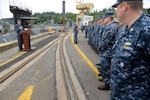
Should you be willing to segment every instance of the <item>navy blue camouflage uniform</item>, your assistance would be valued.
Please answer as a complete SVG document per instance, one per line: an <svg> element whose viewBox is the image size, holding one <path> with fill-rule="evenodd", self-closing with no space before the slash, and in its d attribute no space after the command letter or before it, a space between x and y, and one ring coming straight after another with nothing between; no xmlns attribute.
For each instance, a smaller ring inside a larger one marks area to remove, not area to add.
<svg viewBox="0 0 150 100"><path fill-rule="evenodd" d="M94 24L92 23L89 27L88 36L88 40L89 38L88 42L91 46L92 40L92 38L94 30Z"/></svg>
<svg viewBox="0 0 150 100"><path fill-rule="evenodd" d="M95 46L96 50L98 50L99 42L100 35L99 30L100 32L101 25L97 25L96 32L95 30L96 35L95 42Z"/></svg>
<svg viewBox="0 0 150 100"><path fill-rule="evenodd" d="M91 33L91 24L88 24L87 31L88 42L89 42Z"/></svg>
<svg viewBox="0 0 150 100"><path fill-rule="evenodd" d="M114 46L114 52L112 58L112 65L111 84L111 89L110 100L150 100L150 17L149 17L144 14L142 14L140 18L130 27L126 30L121 32L121 35L120 40L119 38Z"/></svg>
<svg viewBox="0 0 150 100"><path fill-rule="evenodd" d="M74 43L77 43L78 41L77 34L78 36L78 27L79 26L75 25L73 30L74 34Z"/></svg>
<svg viewBox="0 0 150 100"><path fill-rule="evenodd" d="M15 25L15 30L17 34L18 44L19 50L23 50L22 46L23 44L23 38L21 33L23 30L23 26L18 24Z"/></svg>
<svg viewBox="0 0 150 100"><path fill-rule="evenodd" d="M100 53L100 60L101 64L100 68L101 74L102 74L104 83L108 85L109 84L110 84L111 69L110 68L111 64L111 60L112 48L115 43L116 39L117 31L118 31L118 27L113 23L111 24L110 25L105 27L105 30L102 35L102 39L101 40L99 49Z"/></svg>
<svg viewBox="0 0 150 100"><path fill-rule="evenodd" d="M116 43L117 41L117 40L124 34L120 32L125 31L126 31L127 27L127 25L123 25L125 26L120 26L119 25L117 34L116 39ZM114 44L114 46L115 46L115 45ZM114 47L113 46L113 48L114 48Z"/></svg>
<svg viewBox="0 0 150 100"><path fill-rule="evenodd" d="M99 27L98 38L99 36L98 41L98 50L100 47L100 42L102 38L102 35L104 31L106 26L104 25L100 25Z"/></svg>
<svg viewBox="0 0 150 100"><path fill-rule="evenodd" d="M85 31L85 38L87 38L88 30L88 25L85 25L85 29L84 27Z"/></svg>
<svg viewBox="0 0 150 100"><path fill-rule="evenodd" d="M96 45L97 41L96 43L97 39L99 30L99 25L95 25L94 27L94 31L93 31L91 43L92 47L94 47L96 50L97 44Z"/></svg>

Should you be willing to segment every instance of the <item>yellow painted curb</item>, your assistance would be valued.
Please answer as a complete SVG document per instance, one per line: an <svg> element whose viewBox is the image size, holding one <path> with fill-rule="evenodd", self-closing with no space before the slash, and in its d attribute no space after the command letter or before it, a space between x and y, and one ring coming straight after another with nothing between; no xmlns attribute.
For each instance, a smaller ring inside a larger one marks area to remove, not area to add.
<svg viewBox="0 0 150 100"><path fill-rule="evenodd" d="M19 96L18 100L31 100L32 94L33 94L34 86L28 86L26 90Z"/></svg>
<svg viewBox="0 0 150 100"><path fill-rule="evenodd" d="M0 64L0 68L1 67L6 64L18 58L27 52L23 52L19 53L18 55L16 55L13 57L4 62Z"/></svg>
<svg viewBox="0 0 150 100"><path fill-rule="evenodd" d="M77 51L88 65L89 65L90 69L96 73L97 74L99 74L99 72L92 62L88 59L86 55L82 52L76 44L75 45L73 40L73 36L72 34L71 41L72 39L72 44L74 44L73 46L75 47Z"/></svg>
<svg viewBox="0 0 150 100"><path fill-rule="evenodd" d="M79 54L84 60L92 71L95 73L97 78L98 78L102 77L97 75L100 73L94 65L87 57L79 48L75 43L74 45L73 36L72 34L71 39L73 45L76 49ZM103 83L105 82L100 82L101 85L105 84ZM107 91L110 92L110 90Z"/></svg>

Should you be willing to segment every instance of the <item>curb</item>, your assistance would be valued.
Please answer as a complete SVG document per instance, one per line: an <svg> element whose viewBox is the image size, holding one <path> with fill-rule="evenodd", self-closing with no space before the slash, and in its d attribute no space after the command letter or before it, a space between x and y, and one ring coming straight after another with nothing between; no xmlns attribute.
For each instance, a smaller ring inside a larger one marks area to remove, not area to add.
<svg viewBox="0 0 150 100"><path fill-rule="evenodd" d="M17 46L18 45L18 41L16 40L9 42L0 44L0 53L4 51ZM53 34L53 33L57 33L54 31L50 32L46 32L41 34L35 35L30 37L31 41L32 41L41 37L42 37Z"/></svg>

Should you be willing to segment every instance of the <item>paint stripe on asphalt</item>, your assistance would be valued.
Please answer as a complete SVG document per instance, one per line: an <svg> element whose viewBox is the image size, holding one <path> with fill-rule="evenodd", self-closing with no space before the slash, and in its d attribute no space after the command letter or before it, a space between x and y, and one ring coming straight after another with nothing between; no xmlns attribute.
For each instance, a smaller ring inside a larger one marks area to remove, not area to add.
<svg viewBox="0 0 150 100"><path fill-rule="evenodd" d="M85 54L81 51L79 47L75 44L74 43L73 39L73 35L71 36L72 44L74 44L74 45L73 45L76 49L77 51L88 65L89 65L90 69L96 73L97 74L99 74L99 72L92 62L91 62Z"/></svg>
<svg viewBox="0 0 150 100"><path fill-rule="evenodd" d="M18 100L32 100L31 97L32 99L33 89L34 91L34 86L28 86L24 92L19 96Z"/></svg>
<svg viewBox="0 0 150 100"><path fill-rule="evenodd" d="M1 67L6 64L18 58L27 52L25 51L26 52L22 52L17 55L16 55L11 58L0 64L0 68Z"/></svg>

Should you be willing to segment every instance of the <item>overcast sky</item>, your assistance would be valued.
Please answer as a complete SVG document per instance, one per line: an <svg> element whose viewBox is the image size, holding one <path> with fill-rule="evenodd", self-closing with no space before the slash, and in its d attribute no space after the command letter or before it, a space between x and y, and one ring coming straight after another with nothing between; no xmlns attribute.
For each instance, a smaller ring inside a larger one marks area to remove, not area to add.
<svg viewBox="0 0 150 100"><path fill-rule="evenodd" d="M10 1L13 2L13 1L17 2L18 5L25 5L30 7L34 15L35 12L41 12L52 11L60 13L62 12L62 2L63 0L0 0L0 18L8 18L12 17L12 13L10 13L9 8L9 3ZM118 0L92 0L92 2L94 5L94 9L99 11L105 8L108 8ZM75 0L65 0L66 2L66 12L69 12L78 13L78 10L77 12L76 7ZM143 0L144 2L143 1L144 5L144 8L150 8L150 0ZM84 0L85 4L86 3L91 0ZM80 0L76 0L78 1Z"/></svg>

